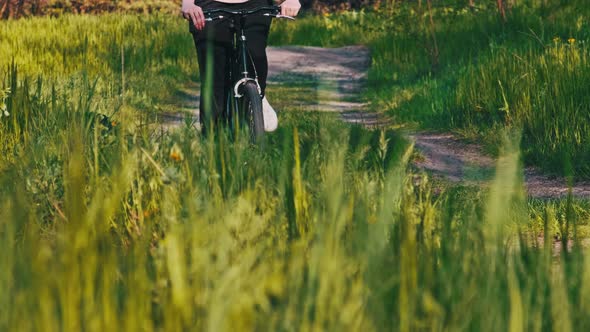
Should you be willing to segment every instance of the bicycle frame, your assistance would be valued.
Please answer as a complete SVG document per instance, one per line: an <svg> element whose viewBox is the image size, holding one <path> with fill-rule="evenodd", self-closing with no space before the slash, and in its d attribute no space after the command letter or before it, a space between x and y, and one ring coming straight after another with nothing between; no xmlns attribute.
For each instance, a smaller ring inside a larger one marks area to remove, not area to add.
<svg viewBox="0 0 590 332"><path fill-rule="evenodd" d="M259 96L262 93L255 67L248 51L247 40L244 29L247 16L258 14L269 17L295 19L291 17L280 15L280 7L276 6L270 7L262 7L251 10L232 11L223 9L214 9L205 12L206 21L210 22L221 19L230 19L230 28L233 35L232 42L232 51L229 57L229 66L227 75L227 81L229 85L226 98L225 118L229 125L239 127L238 122L233 120L239 120L239 116L242 116L238 101L243 95L241 89L249 82L254 82L257 88ZM239 115L234 118L235 114Z"/></svg>
<svg viewBox="0 0 590 332"><path fill-rule="evenodd" d="M236 58L238 67L236 71L235 71L230 68L230 77L233 87L234 97L237 98L243 97L238 88L248 81L254 81L258 88L259 93L261 93L261 89L259 84L257 75L254 64L249 57L247 46L247 39L244 32L245 16L240 16L239 29L235 26L235 17L229 28L234 29L233 54ZM252 76L248 69L248 64L250 64L254 71L254 75ZM231 76L237 72L239 72L241 78Z"/></svg>
<svg viewBox="0 0 590 332"><path fill-rule="evenodd" d="M240 110L238 102L238 99L242 97L241 87L250 81L256 84L259 94L261 94L261 90L256 72L255 67L249 56L247 45L247 40L244 29L245 21L245 16L241 15L238 17L234 16L229 19L231 19L230 28L233 34L232 51L229 57L229 66L227 75L229 86L233 87L227 91L225 114L226 120L232 129L239 127L237 122L233 122L238 119L244 114L239 114ZM253 74L249 69L249 67L253 69Z"/></svg>

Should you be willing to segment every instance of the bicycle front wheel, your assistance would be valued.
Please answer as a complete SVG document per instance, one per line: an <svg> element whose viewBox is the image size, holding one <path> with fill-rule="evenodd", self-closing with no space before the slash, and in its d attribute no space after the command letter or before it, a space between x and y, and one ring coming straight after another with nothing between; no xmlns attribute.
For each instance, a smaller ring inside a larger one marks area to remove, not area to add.
<svg viewBox="0 0 590 332"><path fill-rule="evenodd" d="M243 87L243 94L241 103L243 114L248 125L250 133L250 137L253 143L260 143L265 135L262 109L262 99L258 91L257 85L253 82L247 82Z"/></svg>

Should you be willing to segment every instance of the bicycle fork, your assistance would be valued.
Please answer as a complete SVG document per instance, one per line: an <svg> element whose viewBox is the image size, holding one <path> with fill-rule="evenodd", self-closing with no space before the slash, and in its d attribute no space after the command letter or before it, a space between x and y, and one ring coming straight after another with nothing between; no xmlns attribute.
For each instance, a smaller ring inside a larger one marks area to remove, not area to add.
<svg viewBox="0 0 590 332"><path fill-rule="evenodd" d="M237 81L234 86L234 95L236 98L240 98L244 95L240 93L240 87L251 81L255 83L257 87L259 95L262 93L261 88L258 82L256 73L254 78L250 77L248 69L249 58L248 54L247 45L247 39L244 32L244 19L242 19L240 23L240 32L237 43L238 45L238 52L240 59L240 68L239 68L242 78ZM254 67L254 73L256 70Z"/></svg>

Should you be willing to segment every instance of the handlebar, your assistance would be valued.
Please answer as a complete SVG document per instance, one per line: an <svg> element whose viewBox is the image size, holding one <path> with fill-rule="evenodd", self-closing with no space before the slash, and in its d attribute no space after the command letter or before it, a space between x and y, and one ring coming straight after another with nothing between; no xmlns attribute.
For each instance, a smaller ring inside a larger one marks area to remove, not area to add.
<svg viewBox="0 0 590 332"><path fill-rule="evenodd" d="M241 10L235 11L224 9L215 9L204 11L205 21L210 22L226 18L223 14L230 16L240 16L244 17L266 11L266 13L261 14L264 16L278 18L283 18L292 20L296 19L293 17L280 14L280 6L267 6L265 7L260 7L250 10Z"/></svg>

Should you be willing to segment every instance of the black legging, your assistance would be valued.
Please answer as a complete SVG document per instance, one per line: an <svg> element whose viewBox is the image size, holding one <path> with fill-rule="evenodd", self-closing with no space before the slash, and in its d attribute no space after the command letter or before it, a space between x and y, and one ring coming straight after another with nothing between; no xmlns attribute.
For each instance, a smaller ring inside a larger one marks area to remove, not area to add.
<svg viewBox="0 0 590 332"><path fill-rule="evenodd" d="M225 91L231 89L230 82L226 82L226 72L228 68L228 54L231 50L233 36L229 27L229 20L224 19L213 22L207 22L203 31L197 31L190 22L190 28L195 44L198 58L201 82L200 115L200 122L204 133L210 125L217 126L222 118L226 98ZM248 45L248 50L253 61L263 96L265 91L268 68L266 53L267 40L272 18L256 15L247 18L244 29ZM231 4L208 0L198 0L194 2L204 10L217 9L221 8L231 10L251 9L270 5L269 0L251 0L243 3ZM207 77L208 60L212 60L212 78ZM208 79L212 80L213 99L204 82L212 82ZM211 54L207 54L212 46Z"/></svg>

